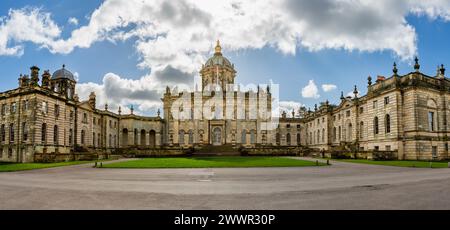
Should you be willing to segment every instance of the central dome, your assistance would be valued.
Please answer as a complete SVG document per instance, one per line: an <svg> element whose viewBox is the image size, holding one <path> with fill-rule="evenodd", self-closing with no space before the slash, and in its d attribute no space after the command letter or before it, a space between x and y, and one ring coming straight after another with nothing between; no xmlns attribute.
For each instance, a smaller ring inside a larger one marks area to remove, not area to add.
<svg viewBox="0 0 450 230"><path fill-rule="evenodd" d="M67 79L75 82L75 79L72 73L66 69L65 70L65 65L63 65L62 69L58 70L54 72L51 79L53 80L60 79Z"/></svg>
<svg viewBox="0 0 450 230"><path fill-rule="evenodd" d="M215 53L213 57L209 58L205 64L206 67L215 66L215 65L226 66L231 68L233 67L230 61L222 55L221 50L220 42L218 40L215 49Z"/></svg>

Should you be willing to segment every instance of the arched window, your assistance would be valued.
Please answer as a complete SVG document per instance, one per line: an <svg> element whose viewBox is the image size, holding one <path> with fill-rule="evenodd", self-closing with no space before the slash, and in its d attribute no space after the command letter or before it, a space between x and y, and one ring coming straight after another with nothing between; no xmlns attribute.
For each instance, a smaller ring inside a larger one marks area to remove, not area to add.
<svg viewBox="0 0 450 230"><path fill-rule="evenodd" d="M140 145L142 146L146 146L146 132L143 128L140 133ZM110 142L110 147L112 146L111 144L111 140ZM111 139L111 137L109 138Z"/></svg>
<svg viewBox="0 0 450 230"><path fill-rule="evenodd" d="M333 129L333 140L336 141L337 139L337 131L335 126Z"/></svg>
<svg viewBox="0 0 450 230"><path fill-rule="evenodd" d="M361 139L365 138L364 137L364 122L360 122L360 130L359 134Z"/></svg>
<svg viewBox="0 0 450 230"><path fill-rule="evenodd" d="M322 143L326 142L325 141L325 129L322 129Z"/></svg>
<svg viewBox="0 0 450 230"><path fill-rule="evenodd" d="M379 121L378 117L375 117L374 120L374 134L379 134Z"/></svg>
<svg viewBox="0 0 450 230"><path fill-rule="evenodd" d="M194 139L193 135L193 131L191 130L189 130L189 141L188 139L189 144L193 144L194 140L192 139Z"/></svg>
<svg viewBox="0 0 450 230"><path fill-rule="evenodd" d="M338 131L339 139L337 140L341 141L342 137L341 126L338 127Z"/></svg>
<svg viewBox="0 0 450 230"><path fill-rule="evenodd" d="M47 128L46 123L43 123L41 127L41 140L42 144L45 144L46 142Z"/></svg>
<svg viewBox="0 0 450 230"><path fill-rule="evenodd" d="M280 145L280 134L278 133L276 133L276 145Z"/></svg>
<svg viewBox="0 0 450 230"><path fill-rule="evenodd" d="M121 142L122 146L120 146L124 148L128 146L128 129L124 128L122 131L122 144Z"/></svg>
<svg viewBox="0 0 450 230"><path fill-rule="evenodd" d="M289 132L286 136L286 139L287 145L291 145L291 136Z"/></svg>
<svg viewBox="0 0 450 230"><path fill-rule="evenodd" d="M320 143L320 130L318 130L317 133L317 142L315 143Z"/></svg>
<svg viewBox="0 0 450 230"><path fill-rule="evenodd" d="M312 138L312 144L316 144L317 139L317 135L316 131L313 131Z"/></svg>
<svg viewBox="0 0 450 230"><path fill-rule="evenodd" d="M256 142L256 131L255 130L251 130L250 133L250 142L251 144L255 144Z"/></svg>
<svg viewBox="0 0 450 230"><path fill-rule="evenodd" d="M151 148L154 148L155 147L156 139L156 132L154 130L150 130L149 135L149 144Z"/></svg>
<svg viewBox="0 0 450 230"><path fill-rule="evenodd" d="M185 141L184 140L185 131L184 130L180 130L179 135L179 143L180 145L184 145Z"/></svg>
<svg viewBox="0 0 450 230"><path fill-rule="evenodd" d="M246 130L242 130L241 138L241 142L242 144L246 144L247 142L246 138L247 134L247 131Z"/></svg>
<svg viewBox="0 0 450 230"><path fill-rule="evenodd" d="M313 137L311 132L310 131L309 138L309 144L313 144L312 139L313 141Z"/></svg>
<svg viewBox="0 0 450 230"><path fill-rule="evenodd" d="M99 132L97 135L97 141L98 143L97 142L98 147L101 147L101 136Z"/></svg>
<svg viewBox="0 0 450 230"><path fill-rule="evenodd" d="M137 129L134 129L134 145L137 146L138 144L138 133Z"/></svg>
<svg viewBox="0 0 450 230"><path fill-rule="evenodd" d="M58 145L58 138L59 140L58 133L58 127L56 124L54 127L54 133L53 137L54 137L53 141L55 145Z"/></svg>
<svg viewBox="0 0 450 230"><path fill-rule="evenodd" d="M109 146L111 149L112 145L112 134L109 134Z"/></svg>
<svg viewBox="0 0 450 230"><path fill-rule="evenodd" d="M85 143L85 130L82 130L81 133L81 144L84 145Z"/></svg>
<svg viewBox="0 0 450 230"><path fill-rule="evenodd" d="M297 133L297 138L296 136L297 141L297 145L301 145L301 140L300 133Z"/></svg>
<svg viewBox="0 0 450 230"><path fill-rule="evenodd" d="M96 140L96 134L94 131L92 134L93 140L92 138L93 147L95 147L96 143L95 138Z"/></svg>
<svg viewBox="0 0 450 230"><path fill-rule="evenodd" d="M390 115L388 114L386 114L385 119L385 129L386 133L390 133L391 129L390 125L391 125L390 119Z"/></svg>
<svg viewBox="0 0 450 230"><path fill-rule="evenodd" d="M353 131L352 127L352 123L349 123L348 126L348 130L347 131L348 135L347 139L348 137L348 141L351 141L353 136L352 135L352 131Z"/></svg>

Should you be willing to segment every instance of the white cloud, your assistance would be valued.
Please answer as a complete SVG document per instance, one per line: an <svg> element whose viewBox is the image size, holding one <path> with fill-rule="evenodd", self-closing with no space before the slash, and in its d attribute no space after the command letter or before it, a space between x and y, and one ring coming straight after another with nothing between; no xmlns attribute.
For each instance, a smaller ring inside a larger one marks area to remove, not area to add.
<svg viewBox="0 0 450 230"><path fill-rule="evenodd" d="M285 111L287 113L288 117L292 117L292 111L294 110L296 114L297 115L300 107L304 106L304 105L298 102L292 101L281 101L277 104L279 105L280 115L282 111Z"/></svg>
<svg viewBox="0 0 450 230"><path fill-rule="evenodd" d="M5 17L0 18L0 55L22 55L24 51L24 42L31 42L54 53L67 54L78 48L90 48L95 42L108 41L114 42L134 39L136 52L140 55L139 66L152 72L136 82L149 82L157 88L163 88L167 82L189 84L188 78L197 74L200 67L211 54L217 38L221 40L225 52L249 49L259 49L266 46L272 47L285 55L295 55L299 47L313 52L325 49L339 49L364 52L391 51L401 59L409 59L417 53L417 35L414 27L408 24L406 17L411 14L424 15L433 20L437 19L450 20L450 2L446 0L388 0L376 1L354 0L262 0L254 1L232 0L181 0L177 1L151 0L106 0L87 17L88 23L70 32L69 38L62 38L60 29L49 13L37 8L12 9ZM312 98L319 98L317 86L309 84L301 95ZM104 82L101 87L96 90L106 90ZM120 81L129 81L124 77L120 77ZM75 24L72 18L68 22ZM151 106L147 104L141 108Z"/></svg>
<svg viewBox="0 0 450 230"><path fill-rule="evenodd" d="M308 85L304 87L301 91L301 93L302 97L307 98L312 98L316 99L320 98L319 91L317 86L314 81L315 80L309 80L309 81Z"/></svg>
<svg viewBox="0 0 450 230"><path fill-rule="evenodd" d="M55 53L70 53L76 48L88 48L95 42L107 40L113 41L137 38L136 47L142 58L140 63L142 67L151 67L171 64L176 69L192 71L192 63L200 63L210 51L215 39L220 37L228 50L255 49L270 45L285 54L295 54L298 46L313 51L328 49L338 49L368 51L390 50L402 58L411 58L417 51L416 37L415 29L404 19L410 14L425 15L432 19L440 18L450 21L450 3L446 0L385 0L381 1L347 0L336 1L332 0L262 0L255 2L236 0L221 1L201 0L181 0L176 2L160 0L105 0L89 17L89 23L73 31L68 39L61 39L59 29L50 18L50 14L37 9L25 8L18 10L11 10L1 27L15 27L23 31L39 32L37 38L30 38L27 32L26 39L4 33L0 42L4 54L11 53L15 54L24 49L20 46L7 47L7 41L13 40L17 42L31 41L48 48ZM35 23L17 23L18 20L26 21L31 18ZM70 18L69 23L78 24L77 18Z"/></svg>
<svg viewBox="0 0 450 230"><path fill-rule="evenodd" d="M77 24L78 26L78 22L79 23L77 18L71 17L68 19L68 23L76 26Z"/></svg>
<svg viewBox="0 0 450 230"><path fill-rule="evenodd" d="M337 89L337 86L333 84L323 84L322 86L322 90L325 92L329 92L334 90Z"/></svg>
<svg viewBox="0 0 450 230"><path fill-rule="evenodd" d="M54 39L58 38L62 32L59 28L50 18L50 13L43 12L38 8L33 8L27 7L21 9L13 10L9 10L7 17L0 17L0 55L20 56L23 55L24 49L23 42L32 42L39 45L44 48L48 48ZM15 45L8 46L13 43Z"/></svg>
<svg viewBox="0 0 450 230"><path fill-rule="evenodd" d="M73 75L75 79L75 81L77 81L78 83L79 79L79 73L78 72L74 72Z"/></svg>

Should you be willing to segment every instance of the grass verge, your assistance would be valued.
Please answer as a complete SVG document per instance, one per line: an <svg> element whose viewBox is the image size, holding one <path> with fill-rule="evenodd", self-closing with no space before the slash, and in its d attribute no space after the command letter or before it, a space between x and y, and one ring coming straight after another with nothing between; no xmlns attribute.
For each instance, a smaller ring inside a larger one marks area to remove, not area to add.
<svg viewBox="0 0 450 230"><path fill-rule="evenodd" d="M426 168L430 168L430 162L426 161L411 161L407 160L399 161L401 160L385 161L375 161L371 160L353 159L346 159L344 160L335 160L337 161L353 163L371 164L374 165L394 166L401 167L407 167ZM432 168L448 168L448 162L432 162L431 165Z"/></svg>
<svg viewBox="0 0 450 230"><path fill-rule="evenodd" d="M20 171L38 169L48 168L66 166L90 163L94 161L71 161L69 162L48 163L0 163L0 172L9 172Z"/></svg>
<svg viewBox="0 0 450 230"><path fill-rule="evenodd" d="M316 166L316 162L300 160L290 158L274 157L194 157L190 158L148 158L130 161L119 162L103 165L103 168L234 168L243 167L241 168L250 167L294 167L317 166L323 166L327 164L319 163Z"/></svg>

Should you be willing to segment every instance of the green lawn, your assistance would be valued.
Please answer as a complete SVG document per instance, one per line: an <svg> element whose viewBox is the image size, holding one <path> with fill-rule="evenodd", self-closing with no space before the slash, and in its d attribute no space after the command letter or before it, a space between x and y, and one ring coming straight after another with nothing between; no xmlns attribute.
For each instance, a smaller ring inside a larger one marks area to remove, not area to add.
<svg viewBox="0 0 450 230"><path fill-rule="evenodd" d="M193 157L191 158L150 158L107 164L102 167L107 168L213 168L236 167L293 167L316 166L316 162L299 160L287 158L275 157ZM327 164L319 163L320 167Z"/></svg>
<svg viewBox="0 0 450 230"><path fill-rule="evenodd" d="M19 171L28 170L39 169L56 167L74 165L89 163L93 161L71 161L69 162L48 163L0 163L0 172L8 172Z"/></svg>
<svg viewBox="0 0 450 230"><path fill-rule="evenodd" d="M346 159L344 160L337 160L339 161L353 163L361 163L365 164L382 165L388 166L407 167L428 168L430 167L430 162L426 161L406 161L408 160L401 161L397 160L391 161L376 161L370 160L350 159ZM432 164L432 168L448 168L448 163L446 162L433 162Z"/></svg>

